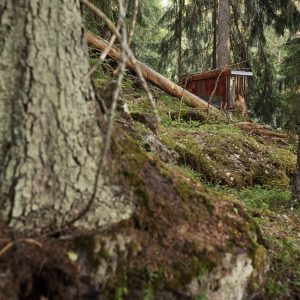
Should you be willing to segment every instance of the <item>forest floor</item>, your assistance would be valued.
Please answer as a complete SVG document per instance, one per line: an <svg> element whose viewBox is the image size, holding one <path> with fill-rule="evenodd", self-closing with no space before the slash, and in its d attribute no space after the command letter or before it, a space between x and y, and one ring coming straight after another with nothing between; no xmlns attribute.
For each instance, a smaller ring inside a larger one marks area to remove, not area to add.
<svg viewBox="0 0 300 300"><path fill-rule="evenodd" d="M49 299L96 299L99 295L96 285L104 287L100 299L173 299L206 299L204 295L194 298L180 294L182 285L200 273L205 277L217 264L224 251L241 248L256 251L259 242L267 249L269 260L268 266L261 262L268 271L263 287L251 299L300 299L300 211L290 209L290 181L295 171L296 159L294 137L266 126L249 122L236 116L236 122L228 124L226 116L189 107L154 87L150 87L155 97L161 120L158 136L157 127L151 106L137 81L130 75L123 81L123 99L128 105L130 116L119 108L115 139L116 145L121 144L125 147L120 162L120 172L124 172L121 165L126 163L132 171L127 170L125 175L139 196L140 211L128 221L99 233L93 233L72 229L61 236L45 236L33 233L21 234L14 232L4 224L0 224L0 287L0 299L44 300ZM103 72L97 72L94 76L95 85L106 102L110 100L110 93L103 88L111 78ZM129 134L136 145L128 147L125 134ZM168 287L154 296L154 288L160 289L164 283ZM104 278L109 281L106 286L96 280ZM107 277L107 270L121 275ZM254 242L249 233L256 233L258 237ZM91 275L98 267L96 276ZM172 288L178 292L171 294ZM130 285L136 289L129 290Z"/></svg>
<svg viewBox="0 0 300 300"><path fill-rule="evenodd" d="M263 295L257 296L256 299L300 299L300 211L291 209L290 200L290 182L295 170L296 161L295 136L274 129L269 126L250 122L237 115L233 124L228 124L226 117L211 112L208 119L205 111L188 107L177 99L168 96L154 87L153 90L162 120L160 134L160 141L170 150L175 152L167 158L161 153L165 151L152 145L147 135L151 134L151 107L134 83L129 80L124 82L125 92L125 97L132 115L135 130L139 133L141 146L159 156L172 168L176 169L183 174L200 182L211 190L219 192L223 196L238 199L252 216L260 227L266 247L271 261Z"/></svg>

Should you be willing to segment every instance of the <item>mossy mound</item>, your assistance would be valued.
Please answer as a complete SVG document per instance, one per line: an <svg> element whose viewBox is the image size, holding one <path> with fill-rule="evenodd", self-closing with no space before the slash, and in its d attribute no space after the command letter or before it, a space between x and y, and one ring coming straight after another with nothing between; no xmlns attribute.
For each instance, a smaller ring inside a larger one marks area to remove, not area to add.
<svg viewBox="0 0 300 300"><path fill-rule="evenodd" d="M144 147L140 137L145 136L152 128L153 111L144 93L130 79L124 82L124 97L132 114L131 134L139 145L118 135L114 150L116 155L121 158L118 171L123 174L123 185L128 189L134 185L137 204L137 210L129 221L124 222L106 233L106 237L116 235L115 240L130 237L122 262L126 261L126 267L112 272L107 287L111 297L122 299L194 299L189 288L196 278L200 278L200 299L212 287L217 290L221 280L215 280L212 275L218 268L223 266L225 253L231 253L236 258L240 251L248 254L251 258L255 271L249 286L250 295L264 295L259 291L267 266L266 251L257 241L260 232L252 218L247 215L239 203L231 200L234 196L217 195L202 187L199 181L215 184L238 191L256 185L258 190L266 186L286 190L295 171L296 159L293 148L284 134L260 125L253 127L252 123L228 124L225 115L192 108L151 86L162 121L159 137L162 143L179 154L178 167L174 164L166 165L158 161L151 153L145 154L140 148ZM262 211L275 208L280 204L273 196L269 205L252 197L246 204L256 206L260 202ZM269 279L264 297L281 293L280 284L273 284ZM278 269L285 260L272 256L273 262L272 269ZM107 245L105 242L103 262L115 255L107 255ZM255 208L251 213L261 214ZM269 244L271 251L276 248ZM280 252L285 256L286 250ZM290 276L295 276L293 270ZM257 219L263 227L261 220Z"/></svg>
<svg viewBox="0 0 300 300"><path fill-rule="evenodd" d="M246 130L253 123L228 124L225 114L210 112L208 115L206 110L201 110L189 107L184 102L166 95L154 88L153 91L156 96L158 109L162 120L160 135L160 139L168 148L177 152L180 157L178 163L182 166L188 166L199 174L199 179L216 184L220 184L240 188L256 185L280 186L284 187L288 186L295 171L296 157L293 147L284 139L285 135L275 131L265 129L263 133L274 136L274 138L264 138L259 125L259 131L254 125L253 130ZM136 88L132 88L125 97L133 116L145 114L151 116L152 109L142 92ZM134 122L135 129L142 136L151 128L151 124Z"/></svg>
<svg viewBox="0 0 300 300"><path fill-rule="evenodd" d="M209 182L231 186L239 188L255 185L288 186L292 175L295 171L296 160L296 156L290 149L280 148L276 145L263 143L232 125L204 125L195 130L167 129L162 133L161 137L167 146L179 153L181 164L190 166L194 170L199 173L201 179Z"/></svg>
<svg viewBox="0 0 300 300"><path fill-rule="evenodd" d="M278 212L270 211L253 211L253 215L260 226L266 243L270 259L270 270L266 277L264 291L258 299L263 299L267 300L276 299L280 300L291 299L299 299L300 291L300 241L299 237L300 225L299 211L295 212L287 211L283 214L278 214Z"/></svg>
<svg viewBox="0 0 300 300"><path fill-rule="evenodd" d="M136 209L131 218L101 233L95 243L95 237L87 244L92 245L97 244L90 253L90 259L96 270L102 274L102 287L108 294L106 300L121 292L123 299L144 299L146 293L151 291L153 299L195 299L202 294L210 293L211 285L214 285L214 292L218 292L219 280L229 272L239 255L244 254L255 264L257 250L260 246L258 242L260 236L258 228L239 203L225 199L203 187L200 183L172 169L144 151L120 127L114 139L113 154L118 160L115 171L122 177L121 181L124 191L132 191L135 201ZM199 286L197 292L190 288L190 284L196 278ZM229 265L224 264L225 258L230 255ZM168 298L159 295L168 293ZM213 275L221 272L222 276Z"/></svg>

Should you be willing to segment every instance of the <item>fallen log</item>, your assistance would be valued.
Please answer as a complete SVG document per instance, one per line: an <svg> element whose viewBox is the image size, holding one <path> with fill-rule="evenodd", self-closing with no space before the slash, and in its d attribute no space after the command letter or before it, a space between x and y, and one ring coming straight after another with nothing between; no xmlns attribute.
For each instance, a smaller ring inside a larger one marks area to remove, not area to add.
<svg viewBox="0 0 300 300"><path fill-rule="evenodd" d="M194 107L201 108L208 108L208 103L195 95L184 89L180 86L174 83L146 65L138 61L137 63L141 70L145 79L161 89L172 96L174 96L182 100L188 104ZM94 47L99 50L102 51L108 46L108 42L101 38L97 37L90 32L87 32L87 41L90 46ZM115 60L119 62L120 56L120 50L116 47L112 47L108 55ZM131 60L127 60L127 67L134 71L134 65ZM216 110L216 108L211 105L209 109Z"/></svg>

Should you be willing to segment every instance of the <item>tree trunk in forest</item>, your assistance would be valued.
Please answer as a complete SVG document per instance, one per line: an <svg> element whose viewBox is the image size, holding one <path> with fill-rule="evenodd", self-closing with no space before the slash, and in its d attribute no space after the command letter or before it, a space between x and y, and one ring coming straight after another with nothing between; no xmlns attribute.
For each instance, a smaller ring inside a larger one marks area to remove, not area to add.
<svg viewBox="0 0 300 300"><path fill-rule="evenodd" d="M4 0L0 6L0 179L0 202L2 215L7 222L16 229L39 229L51 226L57 229L71 220L86 207L88 201L92 196L101 148L103 133L96 120L101 117L95 101L95 96L90 80L82 82L81 78L87 73L89 67L85 45L85 39L82 23L79 0L21 0ZM96 192L93 210L76 223L89 228L119 221L132 209L119 202L114 196L111 185L105 184L104 178L100 176L100 187ZM124 211L118 215L117 207Z"/></svg>
<svg viewBox="0 0 300 300"><path fill-rule="evenodd" d="M297 158L296 175L295 173L293 188L293 192L292 196L293 200L293 206L298 207L300 206L300 132L299 134L298 143Z"/></svg>
<svg viewBox="0 0 300 300"><path fill-rule="evenodd" d="M179 4L178 19L177 29L178 33L177 32L178 40L178 45L177 62L177 80L179 81L182 74L182 35L183 23L182 25L183 18L184 0L179 0Z"/></svg>
<svg viewBox="0 0 300 300"><path fill-rule="evenodd" d="M194 107L202 108L204 109L208 107L208 103L195 95L169 80L162 75L157 72L141 62L137 61L137 64L140 68L143 75L145 79L158 87L167 93L180 99L181 99L188 104ZM108 42L102 39L96 37L89 31L87 35L87 40L89 45L98 49L102 51L108 46ZM117 47L112 47L108 55L118 62L120 59L120 51ZM128 68L134 71L135 69L133 62L129 59L126 63ZM216 107L210 106L210 110L217 111Z"/></svg>
<svg viewBox="0 0 300 300"><path fill-rule="evenodd" d="M230 64L230 9L229 0L219 0L219 4L218 25L218 34L217 57L217 67L220 68Z"/></svg>
<svg viewBox="0 0 300 300"><path fill-rule="evenodd" d="M213 37L213 44L212 61L212 68L215 69L217 68L217 22L218 12L217 14L218 8L218 0L214 0L213 14L212 19Z"/></svg>

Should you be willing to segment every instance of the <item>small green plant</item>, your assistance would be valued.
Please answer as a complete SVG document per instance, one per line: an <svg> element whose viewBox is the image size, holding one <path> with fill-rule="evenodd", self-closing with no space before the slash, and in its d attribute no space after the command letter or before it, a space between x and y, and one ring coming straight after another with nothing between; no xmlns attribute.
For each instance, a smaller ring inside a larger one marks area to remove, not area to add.
<svg viewBox="0 0 300 300"><path fill-rule="evenodd" d="M196 297L196 300L208 300L208 297L206 293L202 293Z"/></svg>
<svg viewBox="0 0 300 300"><path fill-rule="evenodd" d="M146 275L148 278L148 282L147 286L144 290L144 296L143 300L153 300L154 298L154 287L153 287L155 283L159 277L160 276L156 273L152 272L148 270L146 270Z"/></svg>
<svg viewBox="0 0 300 300"><path fill-rule="evenodd" d="M289 293L289 289L287 284L272 278L268 283L266 287L267 289L268 297L269 295L270 299L288 299Z"/></svg>
<svg viewBox="0 0 300 300"><path fill-rule="evenodd" d="M297 288L300 289L300 267L299 265L295 271L295 278L294 283Z"/></svg>
<svg viewBox="0 0 300 300"><path fill-rule="evenodd" d="M117 288L115 292L115 295L114 300L123 300L124 298L124 296L126 296L128 292L128 291L127 287L123 286L121 286Z"/></svg>
<svg viewBox="0 0 300 300"><path fill-rule="evenodd" d="M254 186L253 188L249 189L245 189L238 193L238 197L245 203L247 207L252 208L257 208L275 210L283 209L288 207L290 200L291 193L289 189L284 189L273 187Z"/></svg>
<svg viewBox="0 0 300 300"><path fill-rule="evenodd" d="M299 263L300 257L300 253L299 249L297 245L297 239L296 239L288 235L285 239L281 239L269 236L266 236L267 243L272 251L270 251L270 257L272 261L272 271L267 278L265 299L295 299L294 296L296 294L298 295L300 291L300 267Z"/></svg>
<svg viewBox="0 0 300 300"><path fill-rule="evenodd" d="M214 185L208 183L207 186L215 191L224 193L232 195L236 197L244 203L248 208L255 209L263 209L277 211L288 207L290 202L291 193L290 189L286 188L286 189L282 188L256 185L250 188L247 188L240 190L221 185Z"/></svg>
<svg viewBox="0 0 300 300"><path fill-rule="evenodd" d="M154 298L154 293L153 288L154 287L151 286L147 287L144 291L144 296L143 300L153 300Z"/></svg>

